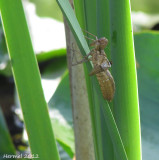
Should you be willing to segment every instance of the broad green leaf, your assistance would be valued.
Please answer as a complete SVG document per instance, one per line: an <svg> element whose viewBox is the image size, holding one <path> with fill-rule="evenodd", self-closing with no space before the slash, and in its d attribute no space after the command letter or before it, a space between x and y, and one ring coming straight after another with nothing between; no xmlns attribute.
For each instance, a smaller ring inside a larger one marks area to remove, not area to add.
<svg viewBox="0 0 159 160"><path fill-rule="evenodd" d="M50 98L49 104L51 115L52 122L55 133L55 136L58 141L65 151L66 151L72 158L75 152L74 143L73 120L72 119L71 100L70 96L69 79L68 72L66 72L63 77L56 91L51 99Z"/></svg>
<svg viewBox="0 0 159 160"><path fill-rule="evenodd" d="M159 109L159 44L159 33L157 32L152 32L148 31L150 32L143 32L136 34L135 34L134 38L135 42L135 46L137 65L138 77L140 105L141 120L142 148L143 160L158 159L159 143L159 135L158 137L159 129L159 115L158 117Z"/></svg>

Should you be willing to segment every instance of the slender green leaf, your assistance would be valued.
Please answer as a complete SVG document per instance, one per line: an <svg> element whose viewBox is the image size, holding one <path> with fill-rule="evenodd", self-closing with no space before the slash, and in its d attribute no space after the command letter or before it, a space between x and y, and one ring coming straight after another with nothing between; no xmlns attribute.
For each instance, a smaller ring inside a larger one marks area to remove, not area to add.
<svg viewBox="0 0 159 160"><path fill-rule="evenodd" d="M29 139L32 154L37 154L40 160L50 160L50 156L53 159L58 160L59 157L54 136L51 125L51 122L49 118L47 106L44 96L41 84L40 75L38 68L36 59L33 50L25 17L21 1L17 0L0 0L0 8L3 25L9 53L12 64L13 75L18 93L23 113L25 123Z"/></svg>
<svg viewBox="0 0 159 160"><path fill-rule="evenodd" d="M115 81L116 85L116 89L114 101L114 114L117 125L129 160L141 160L141 153L140 124L139 105L138 98L138 94L137 77L135 59L133 39L133 35L131 22L131 18L130 1L126 0L122 1L110 0L110 21L111 27L110 25L111 33L111 55L113 63L112 67L112 71Z"/></svg>
<svg viewBox="0 0 159 160"><path fill-rule="evenodd" d="M5 41L5 39L2 27L1 18L0 21L0 74L2 74L6 76L10 76L12 75L11 66L9 59L9 57L7 53L7 47Z"/></svg>

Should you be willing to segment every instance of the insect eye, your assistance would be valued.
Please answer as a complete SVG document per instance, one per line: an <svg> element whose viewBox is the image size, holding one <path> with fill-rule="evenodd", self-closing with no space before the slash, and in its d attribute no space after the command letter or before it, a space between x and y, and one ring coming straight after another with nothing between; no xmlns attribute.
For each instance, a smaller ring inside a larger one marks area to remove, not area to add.
<svg viewBox="0 0 159 160"><path fill-rule="evenodd" d="M111 61L109 61L112 66L113 62Z"/></svg>

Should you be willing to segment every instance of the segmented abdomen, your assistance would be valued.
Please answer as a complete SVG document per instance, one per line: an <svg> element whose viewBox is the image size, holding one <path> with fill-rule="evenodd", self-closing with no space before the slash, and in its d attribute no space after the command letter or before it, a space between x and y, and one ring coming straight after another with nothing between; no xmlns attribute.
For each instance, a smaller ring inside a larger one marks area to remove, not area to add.
<svg viewBox="0 0 159 160"><path fill-rule="evenodd" d="M97 74L96 75L101 89L104 99L109 100L107 101L112 101L113 97L114 97L115 89L115 83L113 78L109 70L107 70L102 72L101 72Z"/></svg>

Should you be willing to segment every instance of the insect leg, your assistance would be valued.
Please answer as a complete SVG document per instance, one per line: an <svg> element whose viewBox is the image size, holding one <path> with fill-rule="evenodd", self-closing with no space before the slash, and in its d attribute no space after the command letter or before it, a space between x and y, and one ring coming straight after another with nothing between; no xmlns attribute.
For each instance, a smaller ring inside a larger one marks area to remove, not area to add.
<svg viewBox="0 0 159 160"><path fill-rule="evenodd" d="M83 36L86 38L90 40L95 41L95 40L86 36Z"/></svg>
<svg viewBox="0 0 159 160"><path fill-rule="evenodd" d="M88 58L86 55L86 57L81 60L82 61L77 61L77 60L76 58L76 63L71 65L74 66L85 62L93 60L91 59L93 58Z"/></svg>
<svg viewBox="0 0 159 160"><path fill-rule="evenodd" d="M73 63L73 58L75 57L76 64L75 62L74 65L72 62L72 67L73 66L89 61L91 61L91 58L87 58L93 53L89 53L88 55L84 56L84 58L82 60L78 61L76 56L74 52L75 51L73 45L72 43L72 48L74 49L69 49L73 51L72 60ZM78 53L79 53L79 52L78 51Z"/></svg>
<svg viewBox="0 0 159 160"><path fill-rule="evenodd" d="M95 66L89 74L89 76L92 76L99 73L104 71L102 67L100 65L96 65L98 66Z"/></svg>
<svg viewBox="0 0 159 160"><path fill-rule="evenodd" d="M99 73L104 71L108 70L111 66L110 62L108 60L99 65L96 65L89 74L91 76Z"/></svg>

